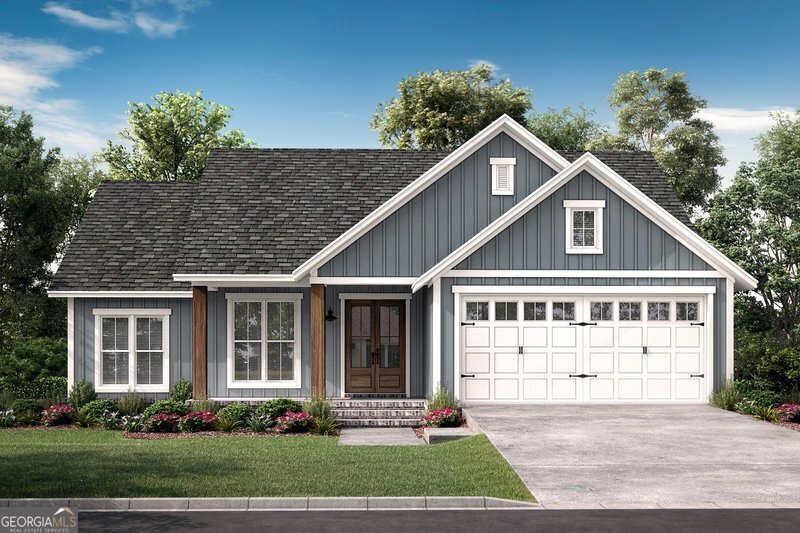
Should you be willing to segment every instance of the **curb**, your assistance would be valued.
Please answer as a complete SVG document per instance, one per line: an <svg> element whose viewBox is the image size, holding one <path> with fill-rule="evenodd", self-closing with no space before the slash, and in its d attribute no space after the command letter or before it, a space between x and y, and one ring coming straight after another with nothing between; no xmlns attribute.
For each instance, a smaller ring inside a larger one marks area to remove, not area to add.
<svg viewBox="0 0 800 533"><path fill-rule="evenodd" d="M0 499L0 507L67 506L82 511L257 511L368 511L393 510L477 510L540 509L540 505L535 503L489 497L421 497L293 497L281 498L277 497L191 498L82 498Z"/></svg>

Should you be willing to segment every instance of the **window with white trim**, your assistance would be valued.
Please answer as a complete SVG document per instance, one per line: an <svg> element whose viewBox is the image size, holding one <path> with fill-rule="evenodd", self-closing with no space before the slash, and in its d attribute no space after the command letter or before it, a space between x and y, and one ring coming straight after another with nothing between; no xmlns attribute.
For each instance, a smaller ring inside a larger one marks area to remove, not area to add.
<svg viewBox="0 0 800 533"><path fill-rule="evenodd" d="M492 195L513 195L515 178L514 173L516 158L490 158L492 185Z"/></svg>
<svg viewBox="0 0 800 533"><path fill-rule="evenodd" d="M299 388L301 371L300 326L302 293L264 295L228 293L229 342L228 353L228 386L235 388Z"/></svg>
<svg viewBox="0 0 800 533"><path fill-rule="evenodd" d="M603 254L603 210L605 206L605 200L565 200L564 204L566 215L566 253L571 254L585 253L590 254Z"/></svg>
<svg viewBox="0 0 800 533"><path fill-rule="evenodd" d="M168 309L94 309L95 318L96 351L95 362L95 388L100 392L122 392L130 390L140 392L165 392L169 390L169 317L172 311Z"/></svg>

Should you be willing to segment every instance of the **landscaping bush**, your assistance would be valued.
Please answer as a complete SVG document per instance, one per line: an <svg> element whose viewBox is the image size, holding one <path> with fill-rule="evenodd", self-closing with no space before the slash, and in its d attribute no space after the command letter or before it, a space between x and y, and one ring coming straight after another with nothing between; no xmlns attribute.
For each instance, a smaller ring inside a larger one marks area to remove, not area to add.
<svg viewBox="0 0 800 533"><path fill-rule="evenodd" d="M69 424L73 422L77 415L77 411L73 406L64 404L60 405L54 405L49 408L42 411L42 421L45 426L51 426Z"/></svg>
<svg viewBox="0 0 800 533"><path fill-rule="evenodd" d="M217 412L218 408L217 404L213 400L207 399L201 400L194 400L189 402L190 411L209 411L215 413Z"/></svg>
<svg viewBox="0 0 800 533"><path fill-rule="evenodd" d="M58 339L43 337L34 338L23 338L15 341L9 352L0 357L0 375L10 376L22 383L30 383L41 377L56 376L65 376L67 372L67 339Z"/></svg>
<svg viewBox="0 0 800 533"><path fill-rule="evenodd" d="M779 413L782 420L787 422L800 423L800 404L784 404L776 408Z"/></svg>
<svg viewBox="0 0 800 533"><path fill-rule="evenodd" d="M452 409L440 409L436 410L431 410L422 417L420 422L422 426L435 428L440 427L459 427L464 423L464 419L461 413L460 409L456 410Z"/></svg>
<svg viewBox="0 0 800 533"><path fill-rule="evenodd" d="M303 405L303 411L311 415L316 419L329 418L331 417L331 403L325 395L314 392L310 397Z"/></svg>
<svg viewBox="0 0 800 533"><path fill-rule="evenodd" d="M755 405L751 407L749 414L755 418L763 420L769 422L775 422L781 420L781 413L775 408L771 406Z"/></svg>
<svg viewBox="0 0 800 533"><path fill-rule="evenodd" d="M230 419L238 421L240 424L244 424L253 414L253 408L247 404L239 403L234 403L221 408L217 413L218 417L221 419Z"/></svg>
<svg viewBox="0 0 800 533"><path fill-rule="evenodd" d="M147 432L158 433L172 433L177 431L181 416L176 414L162 414L158 413L151 416L144 425L143 429Z"/></svg>
<svg viewBox="0 0 800 533"><path fill-rule="evenodd" d="M314 425L314 417L304 412L297 412L287 411L284 415L280 416L275 419L275 424L276 430L280 433L296 433L309 431Z"/></svg>
<svg viewBox="0 0 800 533"><path fill-rule="evenodd" d="M16 418L14 414L14 411L10 410L4 410L0 412L0 427L10 427L14 426L16 422Z"/></svg>
<svg viewBox="0 0 800 533"><path fill-rule="evenodd" d="M794 348L772 349L768 349L757 365L757 370L759 378L764 381L769 389L778 393L788 396L793 388L800 387L800 348L792 347Z"/></svg>
<svg viewBox="0 0 800 533"><path fill-rule="evenodd" d="M10 389L3 388L2 383L0 383L0 410L5 410L9 409L15 398L15 396Z"/></svg>
<svg viewBox="0 0 800 533"><path fill-rule="evenodd" d="M269 418L269 427L274 426L278 418L289 412L302 412L302 405L296 401L284 398L278 398L263 403L256 408L255 414L259 416L263 415Z"/></svg>
<svg viewBox="0 0 800 533"><path fill-rule="evenodd" d="M337 421L330 417L323 417L319 418L315 418L315 422L313 430L314 433L324 436L334 435L338 435L340 431L340 425Z"/></svg>
<svg viewBox="0 0 800 533"><path fill-rule="evenodd" d="M105 411L116 411L117 407L115 402L113 400L101 399L97 399L89 402L79 409L79 413L82 415L89 415L97 421L99 422Z"/></svg>
<svg viewBox="0 0 800 533"><path fill-rule="evenodd" d="M743 399L737 388L733 382L727 382L720 390L713 392L710 398L710 402L713 406L730 411L734 411L736 409L736 405Z"/></svg>
<svg viewBox="0 0 800 533"><path fill-rule="evenodd" d="M266 415L262 415L254 414L247 422L248 427L254 432L259 433L265 432L273 426L274 422Z"/></svg>
<svg viewBox="0 0 800 533"><path fill-rule="evenodd" d="M169 399L176 402L184 403L192 398L193 388L191 382L183 379L178 379L173 385L169 394Z"/></svg>
<svg viewBox="0 0 800 533"><path fill-rule="evenodd" d="M105 410L97 419L97 423L104 429L109 430L116 430L120 428L121 422L118 412L109 410Z"/></svg>
<svg viewBox="0 0 800 533"><path fill-rule="evenodd" d="M17 415L30 411L37 413L41 413L44 408L38 401L30 399L18 399L11 403L10 409L14 411Z"/></svg>
<svg viewBox="0 0 800 533"><path fill-rule="evenodd" d="M426 403L428 412L446 409L455 410L460 410L461 406L459 401L452 395L448 389L444 388L437 388L433 395L429 396Z"/></svg>
<svg viewBox="0 0 800 533"><path fill-rule="evenodd" d="M766 382L758 380L738 380L734 382L736 390L742 401L747 400L757 405L774 406L783 403L781 395L769 389Z"/></svg>
<svg viewBox="0 0 800 533"><path fill-rule="evenodd" d="M81 380L74 383L74 384L69 394L68 404L78 409L96 399L96 393L93 384L90 382Z"/></svg>
<svg viewBox="0 0 800 533"><path fill-rule="evenodd" d="M216 414L206 411L199 412L191 412L179 418L178 428L182 432L213 431L217 429L218 418Z"/></svg>
<svg viewBox="0 0 800 533"><path fill-rule="evenodd" d="M166 415L164 414L182 416L188 413L188 408L184 403L171 400L162 400L154 403L145 409L143 414L145 418L150 418L156 415Z"/></svg>
<svg viewBox="0 0 800 533"><path fill-rule="evenodd" d="M79 427L85 428L89 428L97 422L94 416L89 412L85 412L78 410L75 419L75 425Z"/></svg>
<svg viewBox="0 0 800 533"><path fill-rule="evenodd" d="M145 402L136 392L128 392L118 400L117 406L119 411L122 415L128 415L128 416L141 414L145 408Z"/></svg>
<svg viewBox="0 0 800 533"><path fill-rule="evenodd" d="M34 425L40 422L41 417L41 413L35 411L29 410L23 412L15 413L16 420L19 425Z"/></svg>
<svg viewBox="0 0 800 533"><path fill-rule="evenodd" d="M243 422L236 418L232 416L218 416L217 429L225 433L229 433L243 426Z"/></svg>
<svg viewBox="0 0 800 533"><path fill-rule="evenodd" d="M29 381L22 380L15 376L0 377L0 406L8 408L13 400L21 398L31 398L51 403L64 403L67 398L67 378L63 376L56 376L42 377Z"/></svg>
<svg viewBox="0 0 800 533"><path fill-rule="evenodd" d="M141 432L144 428L143 416L139 415L125 415L120 418L120 426L123 431L131 433Z"/></svg>

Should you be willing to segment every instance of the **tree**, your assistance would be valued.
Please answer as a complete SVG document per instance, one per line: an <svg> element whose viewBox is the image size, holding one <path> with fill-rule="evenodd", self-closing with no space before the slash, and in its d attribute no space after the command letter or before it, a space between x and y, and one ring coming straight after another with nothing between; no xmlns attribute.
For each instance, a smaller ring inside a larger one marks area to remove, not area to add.
<svg viewBox="0 0 800 533"><path fill-rule="evenodd" d="M757 148L762 157L767 157L785 160L800 159L800 108L793 113L784 113L778 112L771 114L774 124L768 132L757 137Z"/></svg>
<svg viewBox="0 0 800 533"><path fill-rule="evenodd" d="M697 118L696 113L706 106L706 101L693 95L690 91L683 72L670 73L667 69L658 70L652 68L645 71L632 71L619 77L609 97L610 106L615 109L618 134L602 136L589 145L593 149L616 149L626 147L652 151L677 195L687 209L705 205L710 194L718 188L720 180L717 168L725 163L722 147L711 123Z"/></svg>
<svg viewBox="0 0 800 533"><path fill-rule="evenodd" d="M210 150L217 147L251 147L256 145L247 139L241 130L222 131L229 124L231 108L205 100L200 90L193 94L177 91L173 93L162 92L153 97L154 104L129 102L129 127L119 132L122 143L116 144L109 140L99 155L108 164L108 174L111 179L124 180L149 180L188 181L198 179L201 175Z"/></svg>
<svg viewBox="0 0 800 533"><path fill-rule="evenodd" d="M561 111L551 108L544 112L538 113L534 112L528 121L527 128L540 139L552 148L558 150L584 150L590 141L607 133L607 128L603 125L590 119L594 112L581 106L577 111L572 111L568 106Z"/></svg>
<svg viewBox="0 0 800 533"><path fill-rule="evenodd" d="M370 124L371 128L378 131L381 144L387 147L402 149L452 150L464 143L500 116L506 114L522 124L526 123L525 113L531 108L530 90L516 87L508 80L493 83L492 66L484 64L465 70L422 72L400 81L397 88L398 96L385 103L379 104Z"/></svg>

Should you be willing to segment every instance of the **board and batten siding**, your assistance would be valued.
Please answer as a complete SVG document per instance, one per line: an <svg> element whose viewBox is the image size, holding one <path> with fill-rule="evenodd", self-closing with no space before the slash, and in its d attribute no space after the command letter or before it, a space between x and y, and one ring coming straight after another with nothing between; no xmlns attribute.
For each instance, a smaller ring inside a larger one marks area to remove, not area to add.
<svg viewBox="0 0 800 533"><path fill-rule="evenodd" d="M648 287L676 286L676 295L680 292L680 287L715 287L713 324L704 326L713 328L713 347L714 389L717 390L724 385L727 373L726 342L726 322L727 312L726 279L721 278L499 278L469 277L471 278L443 278L441 285L441 306L442 336L441 340L442 368L442 385L453 391L454 385L454 357L458 351L454 344L454 320L458 310L454 309L455 298L452 290L453 286L629 286L642 287L642 292L646 294Z"/></svg>
<svg viewBox="0 0 800 533"><path fill-rule="evenodd" d="M170 386L179 379L191 380L192 336L192 327L191 298L74 298L74 371L75 380L95 381L95 322L94 309L171 309L169 322L169 380ZM167 397L167 393L141 393L141 397L149 399L158 399ZM99 393L99 397L118 397L125 393Z"/></svg>
<svg viewBox="0 0 800 533"><path fill-rule="evenodd" d="M420 275L555 175L554 170L506 134L502 133L495 137L336 256L318 269L318 276L355 276L370 277L377 276L400 277ZM516 157L514 195L491 195L490 160L494 157Z"/></svg>

